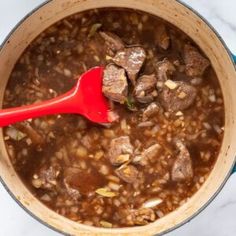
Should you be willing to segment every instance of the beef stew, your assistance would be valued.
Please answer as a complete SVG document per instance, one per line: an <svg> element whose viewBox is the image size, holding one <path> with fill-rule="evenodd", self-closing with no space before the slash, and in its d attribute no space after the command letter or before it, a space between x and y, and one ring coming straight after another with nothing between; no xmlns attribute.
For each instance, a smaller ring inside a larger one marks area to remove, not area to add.
<svg viewBox="0 0 236 236"><path fill-rule="evenodd" d="M119 121L108 127L96 125L77 115L64 115L50 116L34 119L4 128L4 137L9 155L17 172L27 186L38 199L58 213L80 223L102 227L122 227L148 224L176 209L187 201L203 184L213 167L219 152L224 132L224 105L220 87L210 62L189 37L171 25L153 16L134 11L109 9L100 9L77 14L61 21L52 26L43 33L31 44L18 61L11 75L5 94L4 107L12 107L36 102L51 98L65 92L74 85L76 76L97 65L105 66L103 91L109 100L113 110L119 117Z"/></svg>

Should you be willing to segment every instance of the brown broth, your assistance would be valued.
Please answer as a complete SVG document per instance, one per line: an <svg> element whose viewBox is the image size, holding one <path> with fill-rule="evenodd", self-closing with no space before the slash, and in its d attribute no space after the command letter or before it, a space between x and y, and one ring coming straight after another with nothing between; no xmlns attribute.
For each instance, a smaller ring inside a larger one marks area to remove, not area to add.
<svg viewBox="0 0 236 236"><path fill-rule="evenodd" d="M165 111L149 119L154 125L144 128L137 127L142 121L143 111L147 105L136 103L137 111L131 111L123 104L114 103L114 110L120 115L120 122L115 123L109 128L94 124L77 115L60 115L48 116L26 121L43 140L43 144L35 142L29 133L20 132L19 126L5 127L4 131L6 146L15 169L23 181L36 197L46 205L58 213L75 221L100 227L122 227L146 224L167 214L186 202L202 185L211 171L217 158L223 137L224 117L224 105L220 87L214 69L210 66L201 78L202 82L195 86L197 90L196 102L188 109L184 110L182 118ZM40 35L25 51L19 59L13 70L6 89L4 100L4 107L13 107L49 99L67 91L76 83L75 77L90 68L99 65L106 65L112 61L107 56L104 41L96 31L92 37L88 37L91 28L94 24L101 23L101 30L109 31L115 33L128 45L141 45L147 53L147 59L139 74L145 74L156 73L155 62L167 58L173 62L178 60L180 65L184 65L183 56L183 44L190 43L195 45L190 38L178 29L156 17L139 12L122 9L100 9L73 15L53 25ZM117 167L112 165L107 157L107 154L111 140L121 136L128 136L135 150L144 150L156 143L160 144L161 150L155 157L148 160L145 165L133 164L138 171L137 181L133 183L127 183L117 176L116 171ZM191 157L194 175L192 180L181 182L171 180L171 170L178 153L173 143L176 136L184 141ZM171 47L165 51L156 45L155 32L162 23L166 26L171 39ZM142 222L137 223L137 210L142 209L143 203L154 198L161 199L161 203L151 209L155 218L150 217L150 211L140 213ZM182 71L177 70L173 75L173 80L193 80ZM98 188L109 188L109 193L115 193L115 196L105 197L95 192ZM208 98L214 93L214 101ZM142 217L147 216L146 222Z"/></svg>

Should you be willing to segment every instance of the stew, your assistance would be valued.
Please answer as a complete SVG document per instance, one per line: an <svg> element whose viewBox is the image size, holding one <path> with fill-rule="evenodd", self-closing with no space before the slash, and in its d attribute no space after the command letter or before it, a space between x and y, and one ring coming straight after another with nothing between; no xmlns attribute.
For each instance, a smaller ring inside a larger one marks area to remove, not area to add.
<svg viewBox="0 0 236 236"><path fill-rule="evenodd" d="M142 12L123 9L100 9L88 11L71 16L53 25L35 39L21 56L13 69L5 92L4 107L12 107L33 103L52 98L71 89L76 82L75 78L92 67L99 65L104 66L103 93L109 100L113 113L118 119L113 124L104 126L92 123L78 115L55 115L32 119L4 128L4 138L9 155L16 171L27 186L40 201L56 212L74 221L99 227L122 227L144 225L163 217L185 203L201 186L210 174L219 153L224 131L224 104L219 83L210 62L204 54L188 36L173 26L156 17Z"/></svg>

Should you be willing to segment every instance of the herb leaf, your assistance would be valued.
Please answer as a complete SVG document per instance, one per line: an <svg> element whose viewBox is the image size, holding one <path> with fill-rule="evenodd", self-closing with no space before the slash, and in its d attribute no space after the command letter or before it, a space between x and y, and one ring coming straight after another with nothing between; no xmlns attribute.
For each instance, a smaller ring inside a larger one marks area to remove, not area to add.
<svg viewBox="0 0 236 236"><path fill-rule="evenodd" d="M134 99L130 96L128 96L125 102L125 104L126 104L128 109L132 111L136 111L137 109L136 110Z"/></svg>
<svg viewBox="0 0 236 236"><path fill-rule="evenodd" d="M88 39L89 38L93 37L96 32L102 27L102 24L100 23L96 23L92 25L88 35Z"/></svg>
<svg viewBox="0 0 236 236"><path fill-rule="evenodd" d="M104 188L100 188L95 191L95 192L100 195L104 197L115 197L116 195L116 193L109 190L110 189Z"/></svg>

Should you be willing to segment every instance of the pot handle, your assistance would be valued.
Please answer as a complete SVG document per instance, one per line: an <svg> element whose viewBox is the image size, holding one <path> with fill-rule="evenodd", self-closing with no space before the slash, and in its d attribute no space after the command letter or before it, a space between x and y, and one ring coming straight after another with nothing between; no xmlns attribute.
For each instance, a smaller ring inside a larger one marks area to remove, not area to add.
<svg viewBox="0 0 236 236"><path fill-rule="evenodd" d="M235 63L236 65L236 55L232 54L233 60Z"/></svg>
<svg viewBox="0 0 236 236"><path fill-rule="evenodd" d="M236 164L233 169L231 174L235 173L236 171Z"/></svg>
<svg viewBox="0 0 236 236"><path fill-rule="evenodd" d="M236 64L236 55L232 54L232 57L235 64ZM232 171L232 174L236 172L236 163Z"/></svg>

